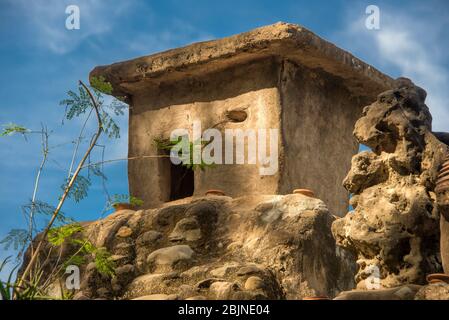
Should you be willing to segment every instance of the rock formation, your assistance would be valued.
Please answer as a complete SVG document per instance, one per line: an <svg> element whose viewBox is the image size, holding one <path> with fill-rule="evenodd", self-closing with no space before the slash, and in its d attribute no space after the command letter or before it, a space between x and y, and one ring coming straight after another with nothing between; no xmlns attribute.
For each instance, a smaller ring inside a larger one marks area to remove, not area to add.
<svg viewBox="0 0 449 320"><path fill-rule="evenodd" d="M335 219L321 200L299 194L243 197L234 199L226 196L210 196L184 199L169 203L156 209L134 211L130 210L121 210L101 220L85 225L85 235L97 246L104 246L113 254L112 258L116 263L116 276L111 279L98 273L92 262L81 270L81 289L75 294L75 299L225 299L300 299L306 296L335 296L338 292L351 289L354 285L355 263L350 253L336 247L331 231L331 224Z"/></svg>
<svg viewBox="0 0 449 320"><path fill-rule="evenodd" d="M401 78L395 82L395 88L379 95L377 101L365 108L362 116L355 125L354 135L361 144L370 147L372 151L365 151L353 157L351 169L344 181L344 187L352 194L351 203L354 209L343 218L336 220L333 224L332 229L338 245L357 253L359 270L356 276L357 288L364 289L368 287L366 279L372 276L373 270L378 270L379 286L388 288L408 284L424 284L426 274L441 271L441 261L439 251L439 214L434 190L439 168L445 156L446 146L437 139L431 131L431 116L425 102L426 92L407 79Z"/></svg>

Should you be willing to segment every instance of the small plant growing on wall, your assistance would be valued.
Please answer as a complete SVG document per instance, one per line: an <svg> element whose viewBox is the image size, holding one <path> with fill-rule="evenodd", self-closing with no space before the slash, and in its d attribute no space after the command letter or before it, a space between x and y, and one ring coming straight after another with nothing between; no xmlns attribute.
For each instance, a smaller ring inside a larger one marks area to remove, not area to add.
<svg viewBox="0 0 449 320"><path fill-rule="evenodd" d="M181 161L181 165L193 170L199 170L197 169L203 170L208 167L213 167L215 164L208 164L204 162L202 158L200 163L195 164L193 160L194 148L194 142L190 141L187 139L183 139L180 136L177 141L172 141L168 139L161 138L157 138L153 139L153 141L157 149L163 151L170 153L175 146L180 146L179 150L189 150L189 154L183 154L181 151L176 154L176 157ZM207 141L202 141L198 143L200 143L202 147L206 146L206 145L211 142ZM182 146L185 142L188 145Z"/></svg>

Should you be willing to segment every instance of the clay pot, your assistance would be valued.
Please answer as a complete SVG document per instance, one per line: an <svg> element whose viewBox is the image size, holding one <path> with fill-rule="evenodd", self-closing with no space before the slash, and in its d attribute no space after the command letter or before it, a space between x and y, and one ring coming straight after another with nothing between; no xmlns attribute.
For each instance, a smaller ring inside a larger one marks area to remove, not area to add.
<svg viewBox="0 0 449 320"><path fill-rule="evenodd" d="M313 191L308 189L294 189L293 192L293 194L300 194L310 197L315 198L315 195Z"/></svg>
<svg viewBox="0 0 449 320"><path fill-rule="evenodd" d="M435 273L437 274L433 274L427 275L426 279L430 284L435 283L448 283L449 285L449 275L440 273Z"/></svg>
<svg viewBox="0 0 449 320"><path fill-rule="evenodd" d="M303 300L332 300L329 297L325 296L317 296L313 297L304 297Z"/></svg>
<svg viewBox="0 0 449 320"><path fill-rule="evenodd" d="M215 189L210 189L209 191L208 189L205 193L206 196L210 195L217 196L225 196L225 192L223 190Z"/></svg>
<svg viewBox="0 0 449 320"><path fill-rule="evenodd" d="M127 203L116 203L112 205L114 207L115 211L116 212L122 210L135 210L135 206L131 204Z"/></svg>

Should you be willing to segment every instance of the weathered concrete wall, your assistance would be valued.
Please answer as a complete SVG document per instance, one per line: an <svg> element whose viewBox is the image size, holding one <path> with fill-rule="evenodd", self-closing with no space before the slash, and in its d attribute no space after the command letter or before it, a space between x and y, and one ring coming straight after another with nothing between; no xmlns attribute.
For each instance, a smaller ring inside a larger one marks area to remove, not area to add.
<svg viewBox="0 0 449 320"><path fill-rule="evenodd" d="M166 84L158 87L146 88L133 96L130 118L129 139L129 157L159 153L154 144L154 138L169 138L171 131L178 128L192 129L192 121L201 120L202 131L213 127L223 132L226 128L235 129L279 128L280 120L280 111L279 96L277 88L278 66L273 59L269 58L234 66L217 74L213 72L199 79L192 78L179 81L172 85ZM249 165L217 165L204 171L195 171L195 195L202 195L208 189L216 188L224 190L230 196L249 194L277 194L279 173L273 176L259 176L259 165ZM130 193L145 200L145 206L152 206L169 200L170 182L169 159L149 159L129 161L129 173ZM244 109L248 116L244 122L232 123L226 117L227 110Z"/></svg>
<svg viewBox="0 0 449 320"><path fill-rule="evenodd" d="M312 70L300 65L284 60L282 70L282 78L280 84L281 100L283 105L282 118L282 129L285 148L284 152L285 156L280 188L282 194L290 193L294 188L308 188L313 190L318 198L323 199L334 215L343 216L347 213L349 194L341 184L350 166L351 157L358 151L358 144L352 134L353 128L356 121L361 114L363 103L360 99L353 97L343 85L339 78L318 70Z"/></svg>

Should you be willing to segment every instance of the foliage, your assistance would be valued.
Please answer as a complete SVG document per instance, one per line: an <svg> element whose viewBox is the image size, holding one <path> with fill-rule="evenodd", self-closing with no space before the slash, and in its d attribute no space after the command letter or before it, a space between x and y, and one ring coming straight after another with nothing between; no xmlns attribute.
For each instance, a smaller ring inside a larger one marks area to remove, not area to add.
<svg viewBox="0 0 449 320"><path fill-rule="evenodd" d="M66 119L70 120L83 114L88 110L92 109L92 103L88 94L86 90L80 85L79 85L78 89L78 93L71 90L68 91L67 94L69 97L60 101L60 105L66 106Z"/></svg>
<svg viewBox="0 0 449 320"><path fill-rule="evenodd" d="M153 139L157 149L159 150L163 150L171 152L174 147L177 146L179 147L179 151L176 156L180 159L182 165L190 169L195 170L199 169L203 170L207 167L213 166L213 164L206 164L202 158L200 164L194 164L193 158L194 156L194 149L195 143L181 137L179 137L177 141L173 141L166 139L157 138ZM203 141L198 142L201 146L205 146L210 142L206 141L201 140ZM182 150L189 150L188 154L183 154Z"/></svg>
<svg viewBox="0 0 449 320"><path fill-rule="evenodd" d="M98 272L103 275L112 277L115 276L115 264L113 260L111 259L111 255L106 249L106 248L102 247L98 248L93 252L95 265Z"/></svg>
<svg viewBox="0 0 449 320"><path fill-rule="evenodd" d="M103 131L107 134L109 138L120 138L120 129L119 127L113 118L107 112L103 111L102 110L101 115L102 125ZM121 111L116 111L119 112Z"/></svg>
<svg viewBox="0 0 449 320"><path fill-rule="evenodd" d="M88 166L89 175L91 175L91 174L99 177L105 180L107 180L107 177L103 172L99 164L92 164Z"/></svg>
<svg viewBox="0 0 449 320"><path fill-rule="evenodd" d="M102 76L98 77L91 77L90 80L91 85L94 89L99 91L100 92L110 95L112 94L113 87L112 86L109 82L106 82L104 77Z"/></svg>
<svg viewBox="0 0 449 320"><path fill-rule="evenodd" d="M63 244L66 239L73 236L74 234L82 232L83 230L82 226L78 224L71 224L69 225L65 225L60 227L52 228L49 231L47 236L48 240L51 244L55 246L59 246Z"/></svg>
<svg viewBox="0 0 449 320"><path fill-rule="evenodd" d="M7 280L5 281L0 280L0 300L37 300L50 299L41 292L39 285L40 280L42 276L42 271L34 276L25 288L18 288L17 283L12 280L18 267L18 264L9 272ZM10 261L11 257L7 257L0 265L0 274L2 271Z"/></svg>
<svg viewBox="0 0 449 320"><path fill-rule="evenodd" d="M11 270L9 274L6 283L1 280L0 281L0 300L12 300L13 296L13 292L14 286L11 282L12 279L15 271L18 268L16 267ZM6 257L0 265L0 274L8 263L11 257Z"/></svg>
<svg viewBox="0 0 449 320"><path fill-rule="evenodd" d="M111 103L105 105L104 100L103 93L108 94L112 94L112 85L108 82L105 81L104 77L92 77L90 80L92 86L94 90L94 95L99 108L102 124L102 128L109 138L120 138L120 129L118 125L111 115L110 111L117 116L123 115L127 106L119 100L113 99ZM77 93L72 90L68 91L68 98L61 101L60 105L65 106L66 110L66 118L70 120L81 115L86 113L87 110L92 110L93 106L93 103L87 91L83 86L79 85Z"/></svg>
<svg viewBox="0 0 449 320"><path fill-rule="evenodd" d="M46 239L54 246L61 246L66 241L67 241L76 246L75 253L64 262L64 266L73 265L79 266L86 263L85 255L90 255L93 257L96 268L98 272L106 276L115 276L115 264L111 259L111 254L103 247L98 248L90 241L81 237L81 234L84 230L82 226L78 224L72 224L50 229Z"/></svg>
<svg viewBox="0 0 449 320"><path fill-rule="evenodd" d="M16 251L25 246L29 239L28 230L22 229L14 229L10 230L6 237L0 241L0 245L3 245L4 250L8 250L12 247Z"/></svg>
<svg viewBox="0 0 449 320"><path fill-rule="evenodd" d="M67 265L81 265L93 260L99 273L113 277L115 273L115 264L106 248L98 248L87 239L83 238L83 227L66 216L60 209L64 203L65 197L61 196L57 207L36 199L40 180L40 176L50 152L56 147L49 147L47 129L42 124L42 131L33 131L18 125L10 123L0 132L0 136L9 136L15 134L21 134L26 138L27 134L37 133L41 135L43 158L36 177L32 199L21 207L29 229L12 229L0 243L7 249L20 250L17 256L19 261L23 260L24 251L39 231L45 233L49 248L48 255L54 248L58 248L61 255L65 242L74 246L69 248L74 252L71 256L53 261L49 273L39 262L39 258L43 253L41 248L44 238L37 241L37 246L33 246L30 260L16 282L10 283L17 267L12 270L6 283L0 280L0 293L3 299L52 299L45 296L45 292L54 280L60 278ZM112 95L112 85L102 77L91 77L91 88L86 87L80 80L77 89L68 91L67 98L61 101L60 105L65 106L65 119L70 120L85 115L85 121L78 138L69 171L69 176L61 187L64 195L78 202L87 196L93 175L101 178L104 184L107 179L103 172L102 167L97 164L86 166L88 170L87 177L79 174L86 160L90 162L91 153L94 148L105 148L97 143L98 139L103 132L110 138L120 138L120 129L113 117L123 115L127 105L123 103L122 99L106 98L102 94ZM93 136L87 150L78 165L75 178L71 172L73 164L77 154L79 143L85 139L84 130L91 114L95 114L99 118L97 130ZM39 229L39 216L50 219L45 228ZM60 282L63 298L70 298L73 293L64 291ZM137 198L129 197L129 202L136 205L141 204ZM9 262L8 258L0 264L0 273ZM73 185L68 185L73 177Z"/></svg>
<svg viewBox="0 0 449 320"><path fill-rule="evenodd" d="M17 133L24 135L30 132L30 130L24 127L13 123L8 123L10 124L3 125L4 127L3 131L0 134L0 136L9 136L14 134Z"/></svg>
<svg viewBox="0 0 449 320"><path fill-rule="evenodd" d="M54 213L56 209L54 206L42 201L38 200L32 201L31 199L28 203L22 206L22 211L25 216L28 217L33 213L34 215L38 214L49 217ZM61 210L56 218L57 224L64 224L73 223L73 219L66 216Z"/></svg>
<svg viewBox="0 0 449 320"><path fill-rule="evenodd" d="M91 184L91 181L87 178L81 175L78 175L75 180L70 190L69 189L68 197L73 199L76 202L78 202L85 198L88 194L88 190ZM69 183L72 177L71 175L69 179L68 177L65 182L61 187L62 191L66 190Z"/></svg>

